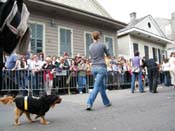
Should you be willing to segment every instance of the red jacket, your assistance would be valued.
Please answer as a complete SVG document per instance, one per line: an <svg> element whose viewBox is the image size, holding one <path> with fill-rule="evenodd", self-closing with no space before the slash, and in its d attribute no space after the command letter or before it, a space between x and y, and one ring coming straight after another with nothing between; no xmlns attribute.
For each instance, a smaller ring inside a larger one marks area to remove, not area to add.
<svg viewBox="0 0 175 131"><path fill-rule="evenodd" d="M44 73L44 79L46 82L46 76L48 73L49 77L49 80L53 80L53 75L50 70L45 70Z"/></svg>

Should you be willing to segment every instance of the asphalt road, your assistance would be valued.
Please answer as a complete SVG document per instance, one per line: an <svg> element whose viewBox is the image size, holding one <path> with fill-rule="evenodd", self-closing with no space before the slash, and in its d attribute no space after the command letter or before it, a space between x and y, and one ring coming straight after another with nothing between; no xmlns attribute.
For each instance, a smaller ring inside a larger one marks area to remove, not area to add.
<svg viewBox="0 0 175 131"><path fill-rule="evenodd" d="M50 125L41 125L38 120L33 123L29 123L26 118L25 115L21 117L20 121L22 125L18 126L13 126L14 118L14 105L0 105L0 131L175 131L175 89L168 87L163 88L159 86L157 94L153 94L146 91L146 93L139 93L137 90L135 94L131 94L129 89L123 90L107 91L108 95L112 103L112 107L104 107L102 103L100 95L99 94L96 100L92 111L86 111L86 100L89 94L67 95L61 96L63 100L61 104L50 110L46 115L46 119L50 121Z"/></svg>

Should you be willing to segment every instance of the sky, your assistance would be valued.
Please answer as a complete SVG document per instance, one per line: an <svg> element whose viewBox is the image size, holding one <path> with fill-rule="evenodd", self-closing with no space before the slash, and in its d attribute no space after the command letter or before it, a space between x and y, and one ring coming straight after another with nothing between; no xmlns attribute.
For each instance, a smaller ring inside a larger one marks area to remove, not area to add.
<svg viewBox="0 0 175 131"><path fill-rule="evenodd" d="M135 12L137 13L136 17L139 18L149 15L151 15L155 18L157 17L162 18L171 19L171 13L174 12L175 12L175 0L97 0L103 7L114 19L122 22L129 23L130 18L129 15L131 12Z"/></svg>

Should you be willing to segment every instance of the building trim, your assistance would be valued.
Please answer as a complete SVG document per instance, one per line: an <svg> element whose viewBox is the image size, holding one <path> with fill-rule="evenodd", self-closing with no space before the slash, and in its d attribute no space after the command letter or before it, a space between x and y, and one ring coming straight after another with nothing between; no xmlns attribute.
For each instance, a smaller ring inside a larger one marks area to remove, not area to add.
<svg viewBox="0 0 175 131"><path fill-rule="evenodd" d="M72 7L66 5L51 1L47 0L27 0L26 3L33 3L44 6L53 8L60 9L64 11L73 12L71 13L77 14L82 16L86 16L88 18L92 18L96 20L97 22L97 20L103 22L105 24L109 23L108 24L108 26L111 26L113 28L120 29L126 27L127 24L113 19L106 17L96 14L89 12L79 9Z"/></svg>
<svg viewBox="0 0 175 131"><path fill-rule="evenodd" d="M161 40L167 44L173 44L173 41L169 40L170 39L164 38L159 36L148 32L134 27L135 28L132 28L128 30L118 33L117 36L120 37L127 34L133 34L131 33L135 32L145 35L155 38Z"/></svg>

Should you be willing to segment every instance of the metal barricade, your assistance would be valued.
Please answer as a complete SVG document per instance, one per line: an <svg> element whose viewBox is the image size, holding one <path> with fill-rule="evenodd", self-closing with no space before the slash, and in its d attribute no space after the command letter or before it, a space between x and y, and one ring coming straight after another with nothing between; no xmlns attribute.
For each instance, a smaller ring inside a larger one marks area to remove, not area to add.
<svg viewBox="0 0 175 131"><path fill-rule="evenodd" d="M92 72L88 72L87 75L87 89L89 93L89 89L93 89L94 79L92 74L90 73Z"/></svg>
<svg viewBox="0 0 175 131"><path fill-rule="evenodd" d="M26 70L20 69L22 70L3 70L2 73L2 87L1 91L7 92L8 93L25 95L32 95L39 96L42 91L43 93L44 88L43 71L43 70L35 72L34 72L30 70Z"/></svg>
<svg viewBox="0 0 175 131"><path fill-rule="evenodd" d="M117 78L118 76L118 81L119 87L117 88L121 89L130 88L131 86L131 75L129 71L124 71L126 72L118 73Z"/></svg>
<svg viewBox="0 0 175 131"><path fill-rule="evenodd" d="M2 87L1 91L7 93L12 93L24 95L29 95L38 96L42 93L46 92L45 78L45 74L48 70L42 70L35 72L31 70L3 70L2 73ZM86 79L82 86L83 86L83 91L87 93L91 89L93 88L94 80L93 76L90 71L76 71L62 70L56 69L56 72L54 73L53 80L53 87L51 88L52 92L52 93L59 94L67 94L78 93L78 87L82 83L79 83L78 80L81 82L82 78L80 80L80 75L81 77L83 72L85 73L84 78ZM107 73L106 86L109 89L117 89L126 88L130 87L131 81L131 76L129 72L120 73L118 72L111 71ZM80 74L79 72L81 72L81 75Z"/></svg>
<svg viewBox="0 0 175 131"><path fill-rule="evenodd" d="M109 71L107 72L106 83L105 81L106 85L106 88L111 90L113 89L117 89L130 88L131 82L131 76L129 72L120 73L117 71ZM88 74L90 75L87 75L87 84L88 82L87 87L88 89L92 89L93 87L94 79L92 74Z"/></svg>
<svg viewBox="0 0 175 131"><path fill-rule="evenodd" d="M65 93L64 94L66 93L68 88L67 87L66 81L69 75L69 72L66 70L62 70L56 69L56 73L54 77L53 88L53 90L59 94Z"/></svg>
<svg viewBox="0 0 175 131"><path fill-rule="evenodd" d="M56 74L54 80L54 90L55 90L60 94L67 94L65 93L71 94L73 92L77 93L78 91L78 89L81 83L81 82L78 81L81 80L80 77L80 72L82 73L83 72L86 74L83 76L81 76L81 78L84 77L85 79L85 83L82 85L81 86L84 86L81 88L85 89L85 92L88 92L87 80L86 71L76 71L62 70L56 70Z"/></svg>
<svg viewBox="0 0 175 131"><path fill-rule="evenodd" d="M120 83L121 85L120 81L120 77L119 79L120 75L119 72L115 71L108 71L107 74L106 85L107 89L111 89L109 90L115 89L119 89L120 87Z"/></svg>

